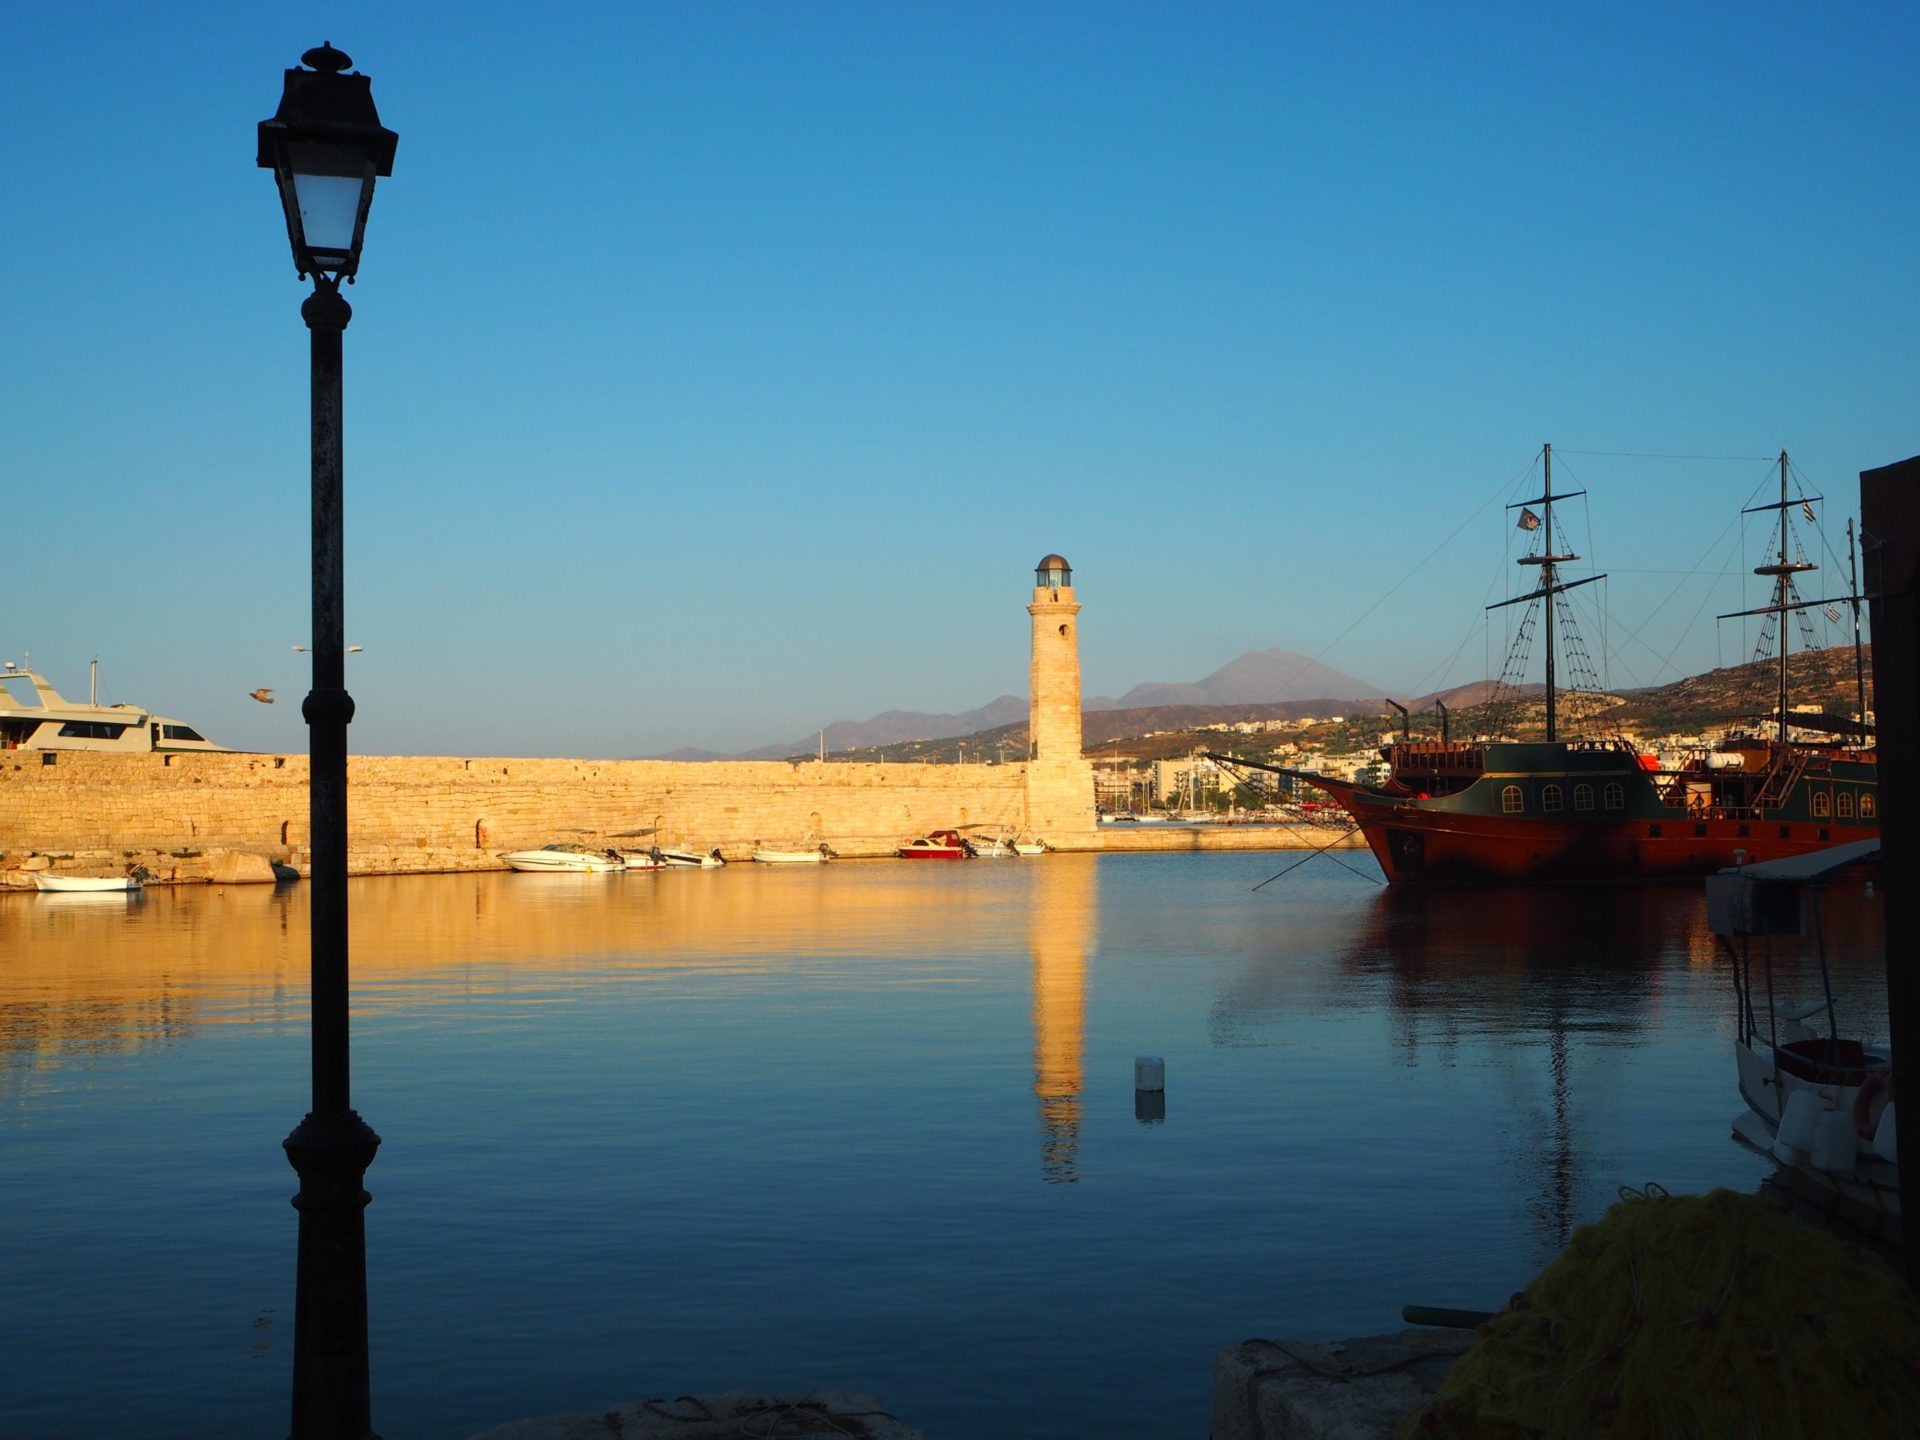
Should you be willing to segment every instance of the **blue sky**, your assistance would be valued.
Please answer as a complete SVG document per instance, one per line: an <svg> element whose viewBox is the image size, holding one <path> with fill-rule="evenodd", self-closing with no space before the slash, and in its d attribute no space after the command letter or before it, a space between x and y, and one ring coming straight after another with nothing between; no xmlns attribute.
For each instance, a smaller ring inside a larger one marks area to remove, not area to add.
<svg viewBox="0 0 1920 1440"><path fill-rule="evenodd" d="M1510 516L1544 440L1561 479L1592 492L1564 516L1608 580L1589 644L1615 684L1646 684L1748 657L1753 631L1711 617L1764 599L1749 576L1766 536L1735 516L1767 493L1782 446L1838 543L1863 470L1918 452L1913 74L1920 8L1840 6L663 5L343 5L304 21L284 6L16 5L0 167L13 265L0 356L0 571L9 581L0 648L78 694L98 656L104 697L148 704L243 748L304 749L308 350L283 225L253 137L300 52L325 38L354 56L401 145L376 198L346 346L348 633L358 752L628 756L692 745L735 750L889 708L960 710L1024 688L1031 567L1055 549L1076 566L1087 694L1202 676L1245 650L1280 645L1402 693L1471 680L1499 662L1480 607L1515 590Z"/></svg>

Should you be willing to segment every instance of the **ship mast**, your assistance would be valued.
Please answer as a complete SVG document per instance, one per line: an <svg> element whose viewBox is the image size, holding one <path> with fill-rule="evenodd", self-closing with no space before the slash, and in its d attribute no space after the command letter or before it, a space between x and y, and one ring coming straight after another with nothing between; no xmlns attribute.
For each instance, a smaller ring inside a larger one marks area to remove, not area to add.
<svg viewBox="0 0 1920 1440"><path fill-rule="evenodd" d="M1718 617L1722 619L1764 614L1779 618L1779 648L1777 674L1777 742L1784 747L1788 737L1788 671L1789 637L1786 617L1791 612L1826 602L1818 601L1803 602L1795 599L1794 576L1819 568L1813 562L1791 560L1789 550L1789 509L1797 502L1811 519L1811 504L1821 496L1806 496L1795 502L1788 497L1788 453L1783 449L1779 456L1779 501L1746 508L1742 514L1778 511L1779 537L1777 560L1753 568L1753 573L1774 579L1774 596L1770 605Z"/></svg>
<svg viewBox="0 0 1920 1440"><path fill-rule="evenodd" d="M1539 567L1538 583L1532 591L1486 607L1489 611L1513 604L1544 600L1545 710L1546 739L1550 742L1557 740L1557 688L1555 658L1555 596L1606 577L1600 574L1565 583L1559 579L1559 566L1582 558L1575 553L1555 553L1553 541L1553 502L1585 495L1585 490L1556 493L1552 491L1550 443L1542 446L1543 468L1543 496L1506 506L1507 510L1521 510L1519 528L1542 530L1542 551L1519 558L1518 565ZM1537 504L1543 507L1537 516L1530 507Z"/></svg>

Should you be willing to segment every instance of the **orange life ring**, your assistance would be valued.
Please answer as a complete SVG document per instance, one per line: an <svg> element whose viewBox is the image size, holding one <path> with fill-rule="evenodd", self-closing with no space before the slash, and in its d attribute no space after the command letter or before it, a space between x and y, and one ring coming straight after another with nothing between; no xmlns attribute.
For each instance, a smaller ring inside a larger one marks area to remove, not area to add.
<svg viewBox="0 0 1920 1440"><path fill-rule="evenodd" d="M1870 1120L1873 1101L1882 1093L1891 1090L1891 1070L1872 1070L1867 1073L1858 1088L1853 1106L1853 1123L1857 1134L1863 1138L1871 1138L1875 1132Z"/></svg>

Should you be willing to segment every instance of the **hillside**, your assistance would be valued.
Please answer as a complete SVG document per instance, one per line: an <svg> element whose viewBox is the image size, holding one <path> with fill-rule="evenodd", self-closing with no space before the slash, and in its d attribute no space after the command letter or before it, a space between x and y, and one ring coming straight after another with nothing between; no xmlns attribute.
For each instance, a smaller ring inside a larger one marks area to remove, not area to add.
<svg viewBox="0 0 1920 1440"><path fill-rule="evenodd" d="M1306 739L1336 747L1361 746L1401 724L1399 713L1380 700L1320 699L1261 704L1167 705L1084 711L1084 749L1092 758L1147 762L1221 744L1220 726L1251 721L1296 721L1309 716L1326 722L1282 736L1273 732L1234 736L1232 749L1255 757L1284 738ZM1597 696L1561 693L1561 733L1603 734L1624 733L1645 739L1717 730L1772 714L1778 681L1777 662L1768 661L1718 669L1661 686ZM1406 700L1415 734L1439 734L1438 699L1451 711L1451 733L1460 737L1490 728L1522 738L1539 738L1544 729L1543 686L1527 685L1507 705L1504 719L1481 707L1494 686L1487 681ZM1029 741L1025 721L957 738L931 739L836 753L843 759L885 759L893 764L1023 757ZM1789 661L1790 704L1816 705L1833 715L1850 716L1858 709L1853 649L1849 646L1792 655ZM1870 647L1865 655L1868 709L1872 708Z"/></svg>

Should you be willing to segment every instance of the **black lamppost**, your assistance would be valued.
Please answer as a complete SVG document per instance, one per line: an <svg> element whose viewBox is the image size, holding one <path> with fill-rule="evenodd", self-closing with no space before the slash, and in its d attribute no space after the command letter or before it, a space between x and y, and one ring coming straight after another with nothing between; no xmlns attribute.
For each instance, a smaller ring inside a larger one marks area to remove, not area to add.
<svg viewBox="0 0 1920 1440"><path fill-rule="evenodd" d="M287 70L278 111L258 126L258 164L276 175L297 272L315 284L301 311L311 333L312 613L313 682L302 711L310 729L312 1108L282 1144L301 1183L293 1203L299 1213L291 1435L297 1440L370 1440L372 1432L369 1375L363 1179L380 1139L351 1107L348 1018L347 853L347 730L354 708L343 681L342 336L352 314L338 287L355 276L376 177L390 175L398 136L380 126L367 76L346 72L351 59L325 43L301 57L306 69Z"/></svg>

